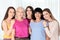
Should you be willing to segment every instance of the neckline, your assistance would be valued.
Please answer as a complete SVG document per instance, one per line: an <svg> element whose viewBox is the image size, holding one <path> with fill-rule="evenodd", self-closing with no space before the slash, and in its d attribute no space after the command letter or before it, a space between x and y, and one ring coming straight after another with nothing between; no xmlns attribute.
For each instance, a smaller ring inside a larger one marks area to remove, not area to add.
<svg viewBox="0 0 60 40"><path fill-rule="evenodd" d="M43 20L38 21L40 22L33 22L35 23L39 23Z"/></svg>
<svg viewBox="0 0 60 40"><path fill-rule="evenodd" d="M23 22L25 20L23 19L22 21L15 19L15 20L19 22Z"/></svg>

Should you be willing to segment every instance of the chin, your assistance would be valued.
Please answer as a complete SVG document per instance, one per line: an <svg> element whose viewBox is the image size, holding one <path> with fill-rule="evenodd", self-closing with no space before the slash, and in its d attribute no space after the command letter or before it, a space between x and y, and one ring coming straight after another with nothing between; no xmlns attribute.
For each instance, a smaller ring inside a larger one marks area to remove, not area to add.
<svg viewBox="0 0 60 40"><path fill-rule="evenodd" d="M38 16L36 19L40 19Z"/></svg>
<svg viewBox="0 0 60 40"><path fill-rule="evenodd" d="M45 20L48 20L48 18L45 18Z"/></svg>

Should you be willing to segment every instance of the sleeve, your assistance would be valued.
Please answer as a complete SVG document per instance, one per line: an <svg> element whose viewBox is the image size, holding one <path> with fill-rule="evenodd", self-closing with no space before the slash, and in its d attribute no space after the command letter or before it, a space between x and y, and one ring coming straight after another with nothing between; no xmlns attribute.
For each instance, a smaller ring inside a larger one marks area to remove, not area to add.
<svg viewBox="0 0 60 40"><path fill-rule="evenodd" d="M57 22L53 22L55 23L51 25L53 25L51 29L49 30L46 26L45 30L47 35L51 38L56 30L59 30L57 29L58 27L58 23ZM51 30L53 31L50 31Z"/></svg>

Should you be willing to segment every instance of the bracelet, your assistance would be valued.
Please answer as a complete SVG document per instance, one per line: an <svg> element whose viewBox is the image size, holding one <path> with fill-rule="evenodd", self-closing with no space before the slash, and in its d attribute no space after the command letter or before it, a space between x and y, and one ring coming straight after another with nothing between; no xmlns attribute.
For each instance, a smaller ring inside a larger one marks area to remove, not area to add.
<svg viewBox="0 0 60 40"><path fill-rule="evenodd" d="M46 26L43 28L48 28Z"/></svg>

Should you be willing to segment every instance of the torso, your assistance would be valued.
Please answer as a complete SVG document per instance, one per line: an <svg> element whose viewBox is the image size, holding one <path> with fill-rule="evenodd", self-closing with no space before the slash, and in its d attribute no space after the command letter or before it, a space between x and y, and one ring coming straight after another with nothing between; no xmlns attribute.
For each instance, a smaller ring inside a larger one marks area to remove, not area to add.
<svg viewBox="0 0 60 40"><path fill-rule="evenodd" d="M8 39L13 37L12 36L11 34L9 35L8 35L4 33L4 36L3 37ZM11 23L7 23L7 21L5 21L7 26L8 31L9 30L11 26Z"/></svg>
<svg viewBox="0 0 60 40"><path fill-rule="evenodd" d="M30 22L30 26L32 30L31 39L32 40L45 40L45 33L43 25L43 20L40 20L42 21L35 23L37 22Z"/></svg>
<svg viewBox="0 0 60 40"><path fill-rule="evenodd" d="M58 25L56 24L58 22L54 20L52 22L49 22L49 28L51 32L53 32L53 36L51 37L51 40L58 40ZM55 28L55 29L53 29L53 31L52 31L52 28ZM56 26L57 25L57 26ZM54 32L53 31L54 31Z"/></svg>
<svg viewBox="0 0 60 40"><path fill-rule="evenodd" d="M20 20L15 19L15 22L13 28L14 26L15 32L15 37L21 38L28 37L28 23L27 19L23 19L23 21L18 21Z"/></svg>

